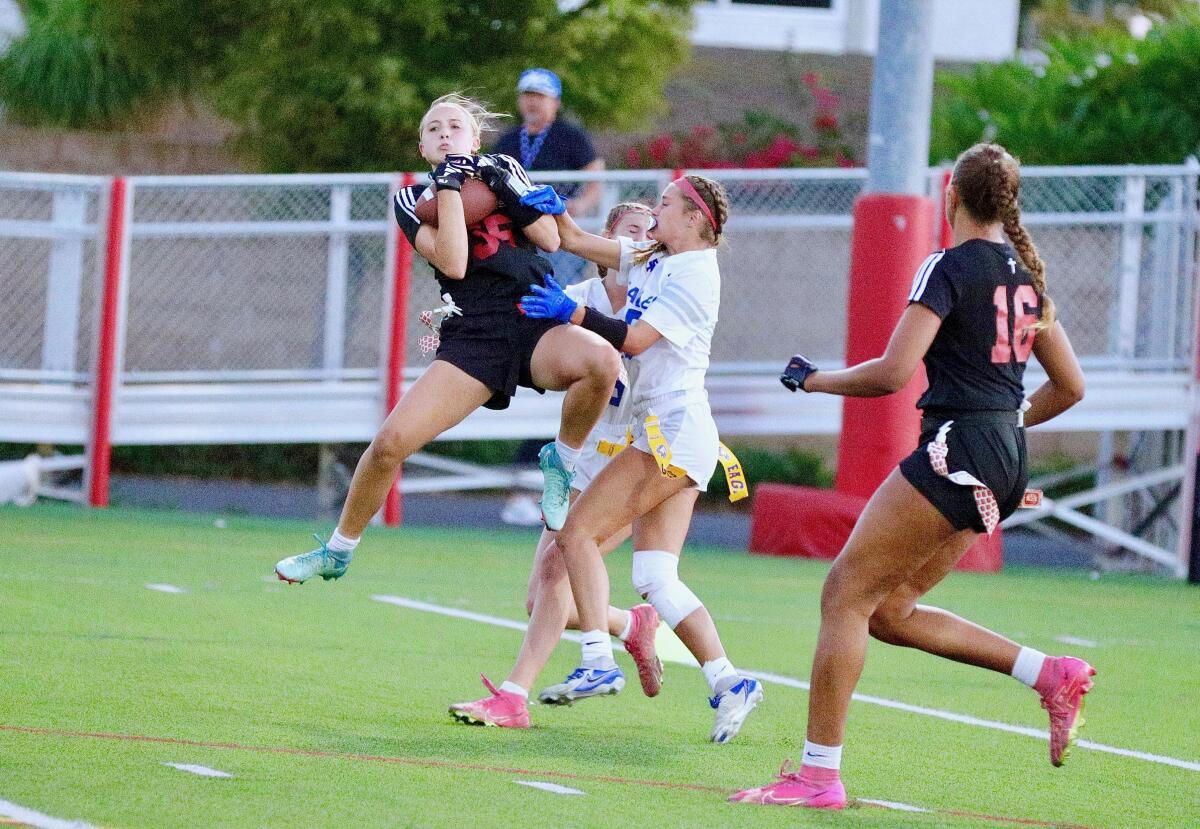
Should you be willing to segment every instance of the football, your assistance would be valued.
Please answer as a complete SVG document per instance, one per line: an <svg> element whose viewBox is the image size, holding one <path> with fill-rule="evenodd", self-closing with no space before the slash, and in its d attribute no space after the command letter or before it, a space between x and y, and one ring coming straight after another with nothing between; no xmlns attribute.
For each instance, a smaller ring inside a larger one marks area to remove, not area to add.
<svg viewBox="0 0 1200 829"><path fill-rule="evenodd" d="M466 224L470 226L484 219L498 209L498 199L488 186L478 179L468 178L463 182L461 193ZM428 187L417 200L415 207L416 215L422 223L435 228L438 224L438 215L436 198L432 187Z"/></svg>

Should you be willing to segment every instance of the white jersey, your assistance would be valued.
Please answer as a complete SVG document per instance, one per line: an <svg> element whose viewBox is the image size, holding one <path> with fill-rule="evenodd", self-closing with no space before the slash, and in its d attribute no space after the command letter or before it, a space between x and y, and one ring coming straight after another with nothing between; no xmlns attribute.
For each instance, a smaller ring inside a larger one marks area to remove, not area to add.
<svg viewBox="0 0 1200 829"><path fill-rule="evenodd" d="M674 392L702 392L720 303L720 274L715 250L711 248L671 255L659 252L638 266L633 263L634 255L652 245L621 238L620 273L628 288L624 320L630 324L640 318L662 334L662 338L641 354L631 358L635 368L631 373L633 405Z"/></svg>
<svg viewBox="0 0 1200 829"><path fill-rule="evenodd" d="M615 312L601 278L594 277L568 286L564 290L567 295L576 302L600 312L611 318L624 319L624 308ZM626 393L626 386L632 384L632 376L619 383L597 425L603 427L610 426L624 428L629 424L631 417L630 395ZM623 369L628 374L631 370L631 359L623 355ZM613 430L605 429L606 434Z"/></svg>

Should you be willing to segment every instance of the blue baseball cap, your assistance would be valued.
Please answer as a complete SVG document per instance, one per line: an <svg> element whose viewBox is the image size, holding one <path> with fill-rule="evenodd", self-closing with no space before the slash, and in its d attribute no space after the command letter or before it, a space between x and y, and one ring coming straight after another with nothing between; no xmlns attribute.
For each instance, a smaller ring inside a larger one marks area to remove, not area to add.
<svg viewBox="0 0 1200 829"><path fill-rule="evenodd" d="M516 88L519 93L530 92L547 95L556 98L561 98L562 86L559 77L552 71L542 68L530 68L520 74Z"/></svg>

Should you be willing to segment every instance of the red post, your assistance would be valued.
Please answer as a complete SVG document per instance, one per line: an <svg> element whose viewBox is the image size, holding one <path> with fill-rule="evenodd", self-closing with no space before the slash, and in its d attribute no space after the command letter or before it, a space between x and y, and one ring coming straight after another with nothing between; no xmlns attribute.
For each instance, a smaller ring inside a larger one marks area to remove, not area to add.
<svg viewBox="0 0 1200 829"><path fill-rule="evenodd" d="M918 196L884 193L869 193L856 200L853 211L846 361L850 366L883 354L895 326L906 306L912 278L929 252L934 208L932 200ZM844 398L835 488L840 492L869 498L897 463L914 449L919 436L919 416L914 404L927 384L922 370L900 392L880 398Z"/></svg>
<svg viewBox="0 0 1200 829"><path fill-rule="evenodd" d="M109 504L109 483L111 459L111 430L121 310L121 284L125 225L126 181L122 176L113 177L111 186L103 290L99 325L93 399L93 419L89 452L88 495L90 506L105 507Z"/></svg>
<svg viewBox="0 0 1200 829"><path fill-rule="evenodd" d="M412 247L402 232L397 228L393 228L394 250L392 277L392 301L386 369L385 418L399 402L402 392L403 373L405 366L405 347L407 304L410 289L412 265ZM400 526L402 519L402 502L399 489L400 473L398 469L396 479L390 489L384 505L384 524L391 527ZM416 182L413 173L405 173L400 183L401 187L411 186Z"/></svg>
<svg viewBox="0 0 1200 829"><path fill-rule="evenodd" d="M952 176L952 170L946 169L942 178L942 186L937 198L938 210L938 216L934 218L939 224L940 231L939 235L938 248L947 249L953 246L953 230L946 216L945 194Z"/></svg>

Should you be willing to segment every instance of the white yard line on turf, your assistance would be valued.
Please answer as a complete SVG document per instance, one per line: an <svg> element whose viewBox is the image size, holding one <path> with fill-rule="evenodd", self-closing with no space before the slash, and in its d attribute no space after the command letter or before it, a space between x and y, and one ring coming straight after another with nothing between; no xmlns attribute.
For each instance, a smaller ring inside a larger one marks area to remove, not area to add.
<svg viewBox="0 0 1200 829"><path fill-rule="evenodd" d="M858 801L891 809L902 811L927 813L932 810L924 808L902 803L883 800L862 798L857 798Z"/></svg>
<svg viewBox="0 0 1200 829"><path fill-rule="evenodd" d="M558 784L538 781L530 781L514 780L513 782L520 785L526 786L561 795L585 795L583 791Z"/></svg>
<svg viewBox="0 0 1200 829"><path fill-rule="evenodd" d="M897 701L871 695L855 693L853 699L857 701L973 726L1032 737L1044 740L1048 739L1048 732L1041 729L1015 725ZM395 596L375 595L372 600L399 606L521 631L526 631L527 623L432 604ZM1077 740L1077 747L1175 767L1200 773L1200 763L1162 755L1111 746L1087 740ZM767 672L746 670L742 673L767 682L808 691L809 682ZM578 633L567 631L562 638L578 642Z"/></svg>
<svg viewBox="0 0 1200 829"><path fill-rule="evenodd" d="M232 778L233 774L201 765L169 762L164 762L163 765L204 777L223 778Z"/></svg>
<svg viewBox="0 0 1200 829"><path fill-rule="evenodd" d="M149 583L145 585L146 588L154 591L175 594L182 594L188 592L184 589L170 584L160 583Z"/></svg>
<svg viewBox="0 0 1200 829"><path fill-rule="evenodd" d="M1068 635L1055 636L1055 641L1065 644L1082 647L1095 648L1099 647L1099 643L1096 641Z"/></svg>
<svg viewBox="0 0 1200 829"><path fill-rule="evenodd" d="M5 800L0 800L0 816L18 821L22 824L40 829L95 829L91 825L81 821L64 820L50 816Z"/></svg>

